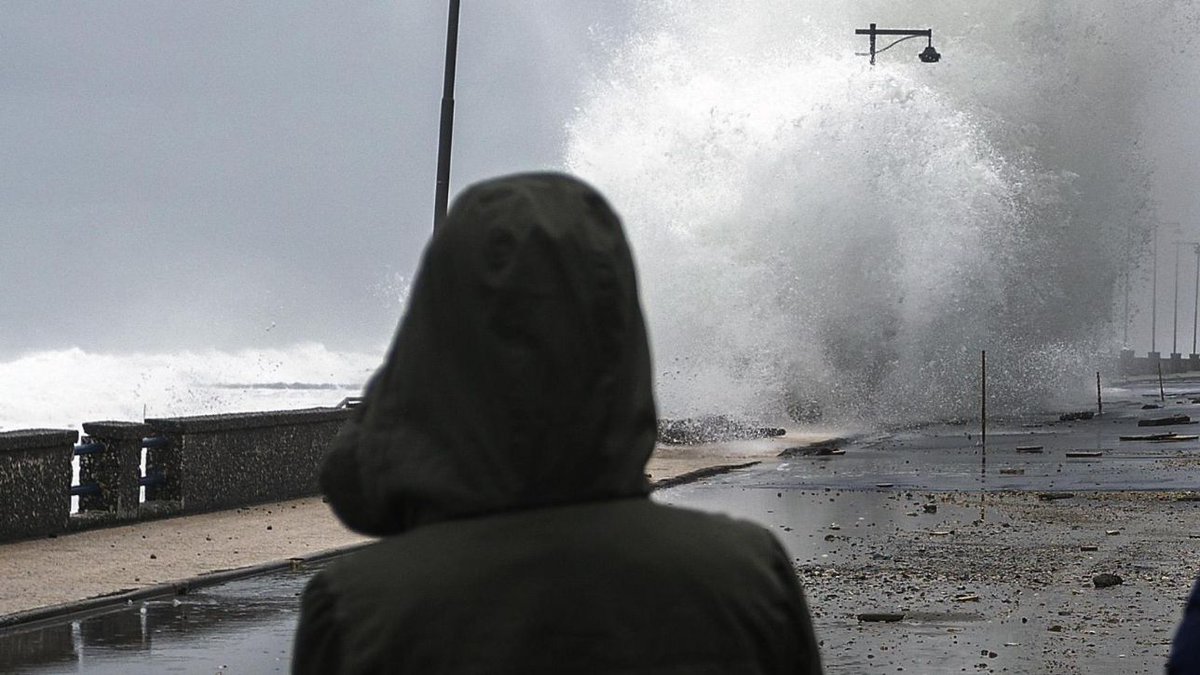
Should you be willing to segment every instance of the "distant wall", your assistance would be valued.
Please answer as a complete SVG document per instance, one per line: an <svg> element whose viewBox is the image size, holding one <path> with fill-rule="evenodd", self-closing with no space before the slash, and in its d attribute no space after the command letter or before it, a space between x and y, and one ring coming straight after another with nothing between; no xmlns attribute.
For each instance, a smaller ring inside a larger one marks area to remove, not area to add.
<svg viewBox="0 0 1200 675"><path fill-rule="evenodd" d="M51 535L72 530L143 519L216 510L318 494L318 472L328 446L352 411L344 407L151 419L144 422L90 422L83 425L85 435L77 447L78 433L72 430L19 430L0 433L0 541ZM80 482L72 487L72 456L80 454ZM70 514L70 496L80 496L79 512ZM146 469L141 471L143 447L146 453ZM144 486L145 502L139 498Z"/></svg>
<svg viewBox="0 0 1200 675"><path fill-rule="evenodd" d="M1160 367L1163 375L1192 372L1200 372L1200 354L1185 354L1173 353L1165 356L1158 352L1150 352L1144 357L1137 356L1133 350L1125 350L1120 353L1119 370L1122 375L1158 375Z"/></svg>

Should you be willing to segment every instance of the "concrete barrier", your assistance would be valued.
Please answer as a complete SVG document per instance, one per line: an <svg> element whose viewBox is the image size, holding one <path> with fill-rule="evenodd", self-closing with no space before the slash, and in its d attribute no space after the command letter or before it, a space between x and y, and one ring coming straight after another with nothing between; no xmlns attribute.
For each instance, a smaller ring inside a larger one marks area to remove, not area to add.
<svg viewBox="0 0 1200 675"><path fill-rule="evenodd" d="M165 447L148 449L146 475L160 474L166 479L164 483L146 488L146 502L165 500L178 503L183 513L209 511L262 502L288 499L317 494L319 468L330 443L351 411L341 408L314 408L299 410L150 419L145 422L168 441Z"/></svg>
<svg viewBox="0 0 1200 675"><path fill-rule="evenodd" d="M143 423L114 421L83 423L85 435L80 457L79 513L70 514L72 459L79 433L72 430L23 430L0 432L0 541L52 535L71 530L178 514L203 512L314 495L319 492L319 470L330 443L352 411L347 408L316 408L295 410L151 419ZM146 453L145 475L141 469L143 447ZM145 501L141 500L141 487L145 486Z"/></svg>
<svg viewBox="0 0 1200 675"><path fill-rule="evenodd" d="M73 447L78 437L78 431L34 429L0 432L0 540L5 540L62 533L67 527L70 516L69 492L71 484Z"/></svg>

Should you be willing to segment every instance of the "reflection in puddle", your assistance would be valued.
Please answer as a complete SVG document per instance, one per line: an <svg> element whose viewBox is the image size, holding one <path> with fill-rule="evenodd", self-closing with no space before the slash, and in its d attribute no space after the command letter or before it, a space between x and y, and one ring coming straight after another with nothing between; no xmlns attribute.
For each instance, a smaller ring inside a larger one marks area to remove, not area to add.
<svg viewBox="0 0 1200 675"><path fill-rule="evenodd" d="M287 672L290 666L291 640L298 618L298 597L305 583L320 566L315 565L300 572L282 572L266 576L233 581L172 598L148 600L57 624L36 626L0 633L0 672L43 673L81 672L94 673L230 672L249 673Z"/></svg>

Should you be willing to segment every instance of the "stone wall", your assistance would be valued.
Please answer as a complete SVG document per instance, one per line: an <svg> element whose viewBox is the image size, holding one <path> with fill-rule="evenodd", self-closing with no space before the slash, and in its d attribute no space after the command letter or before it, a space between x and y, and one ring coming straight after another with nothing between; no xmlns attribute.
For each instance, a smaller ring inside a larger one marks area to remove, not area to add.
<svg viewBox="0 0 1200 675"><path fill-rule="evenodd" d="M85 423L80 459L80 500L78 514L70 514L72 459L79 434L72 430L19 430L0 433L0 541L57 534L64 531L164 516L217 510L318 494L319 468L331 441L352 412L346 408L317 408L298 410L150 419L143 423L113 421ZM143 447L146 453L145 475L141 469ZM145 486L145 501L141 500L141 487Z"/></svg>
<svg viewBox="0 0 1200 675"><path fill-rule="evenodd" d="M71 430L54 430L36 429L0 432L0 539L11 539L59 533L66 529L70 515L69 491L71 487L73 446L78 438L78 432Z"/></svg>
<svg viewBox="0 0 1200 675"><path fill-rule="evenodd" d="M178 502L182 512L202 512L261 502L288 499L317 493L319 467L329 444L351 412L340 408L317 408L303 410L153 419L145 422L167 439L165 447L148 451L146 475L161 473L166 479L162 485L147 488L147 502L162 499Z"/></svg>

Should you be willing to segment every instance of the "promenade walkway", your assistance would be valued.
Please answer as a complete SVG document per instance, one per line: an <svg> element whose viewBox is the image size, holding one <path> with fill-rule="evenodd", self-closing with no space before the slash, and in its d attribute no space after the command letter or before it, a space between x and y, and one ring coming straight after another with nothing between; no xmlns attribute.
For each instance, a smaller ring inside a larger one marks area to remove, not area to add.
<svg viewBox="0 0 1200 675"><path fill-rule="evenodd" d="M27 619L86 607L85 601L106 597L116 599L138 593L170 592L170 585L190 580L199 584L207 574L219 579L224 572L270 565L292 559L305 559L364 544L371 541L344 528L318 496L233 510L152 521L0 545L0 627ZM775 457L783 448L827 440L830 434L807 432L767 439L657 448L646 469L652 482L671 481Z"/></svg>

